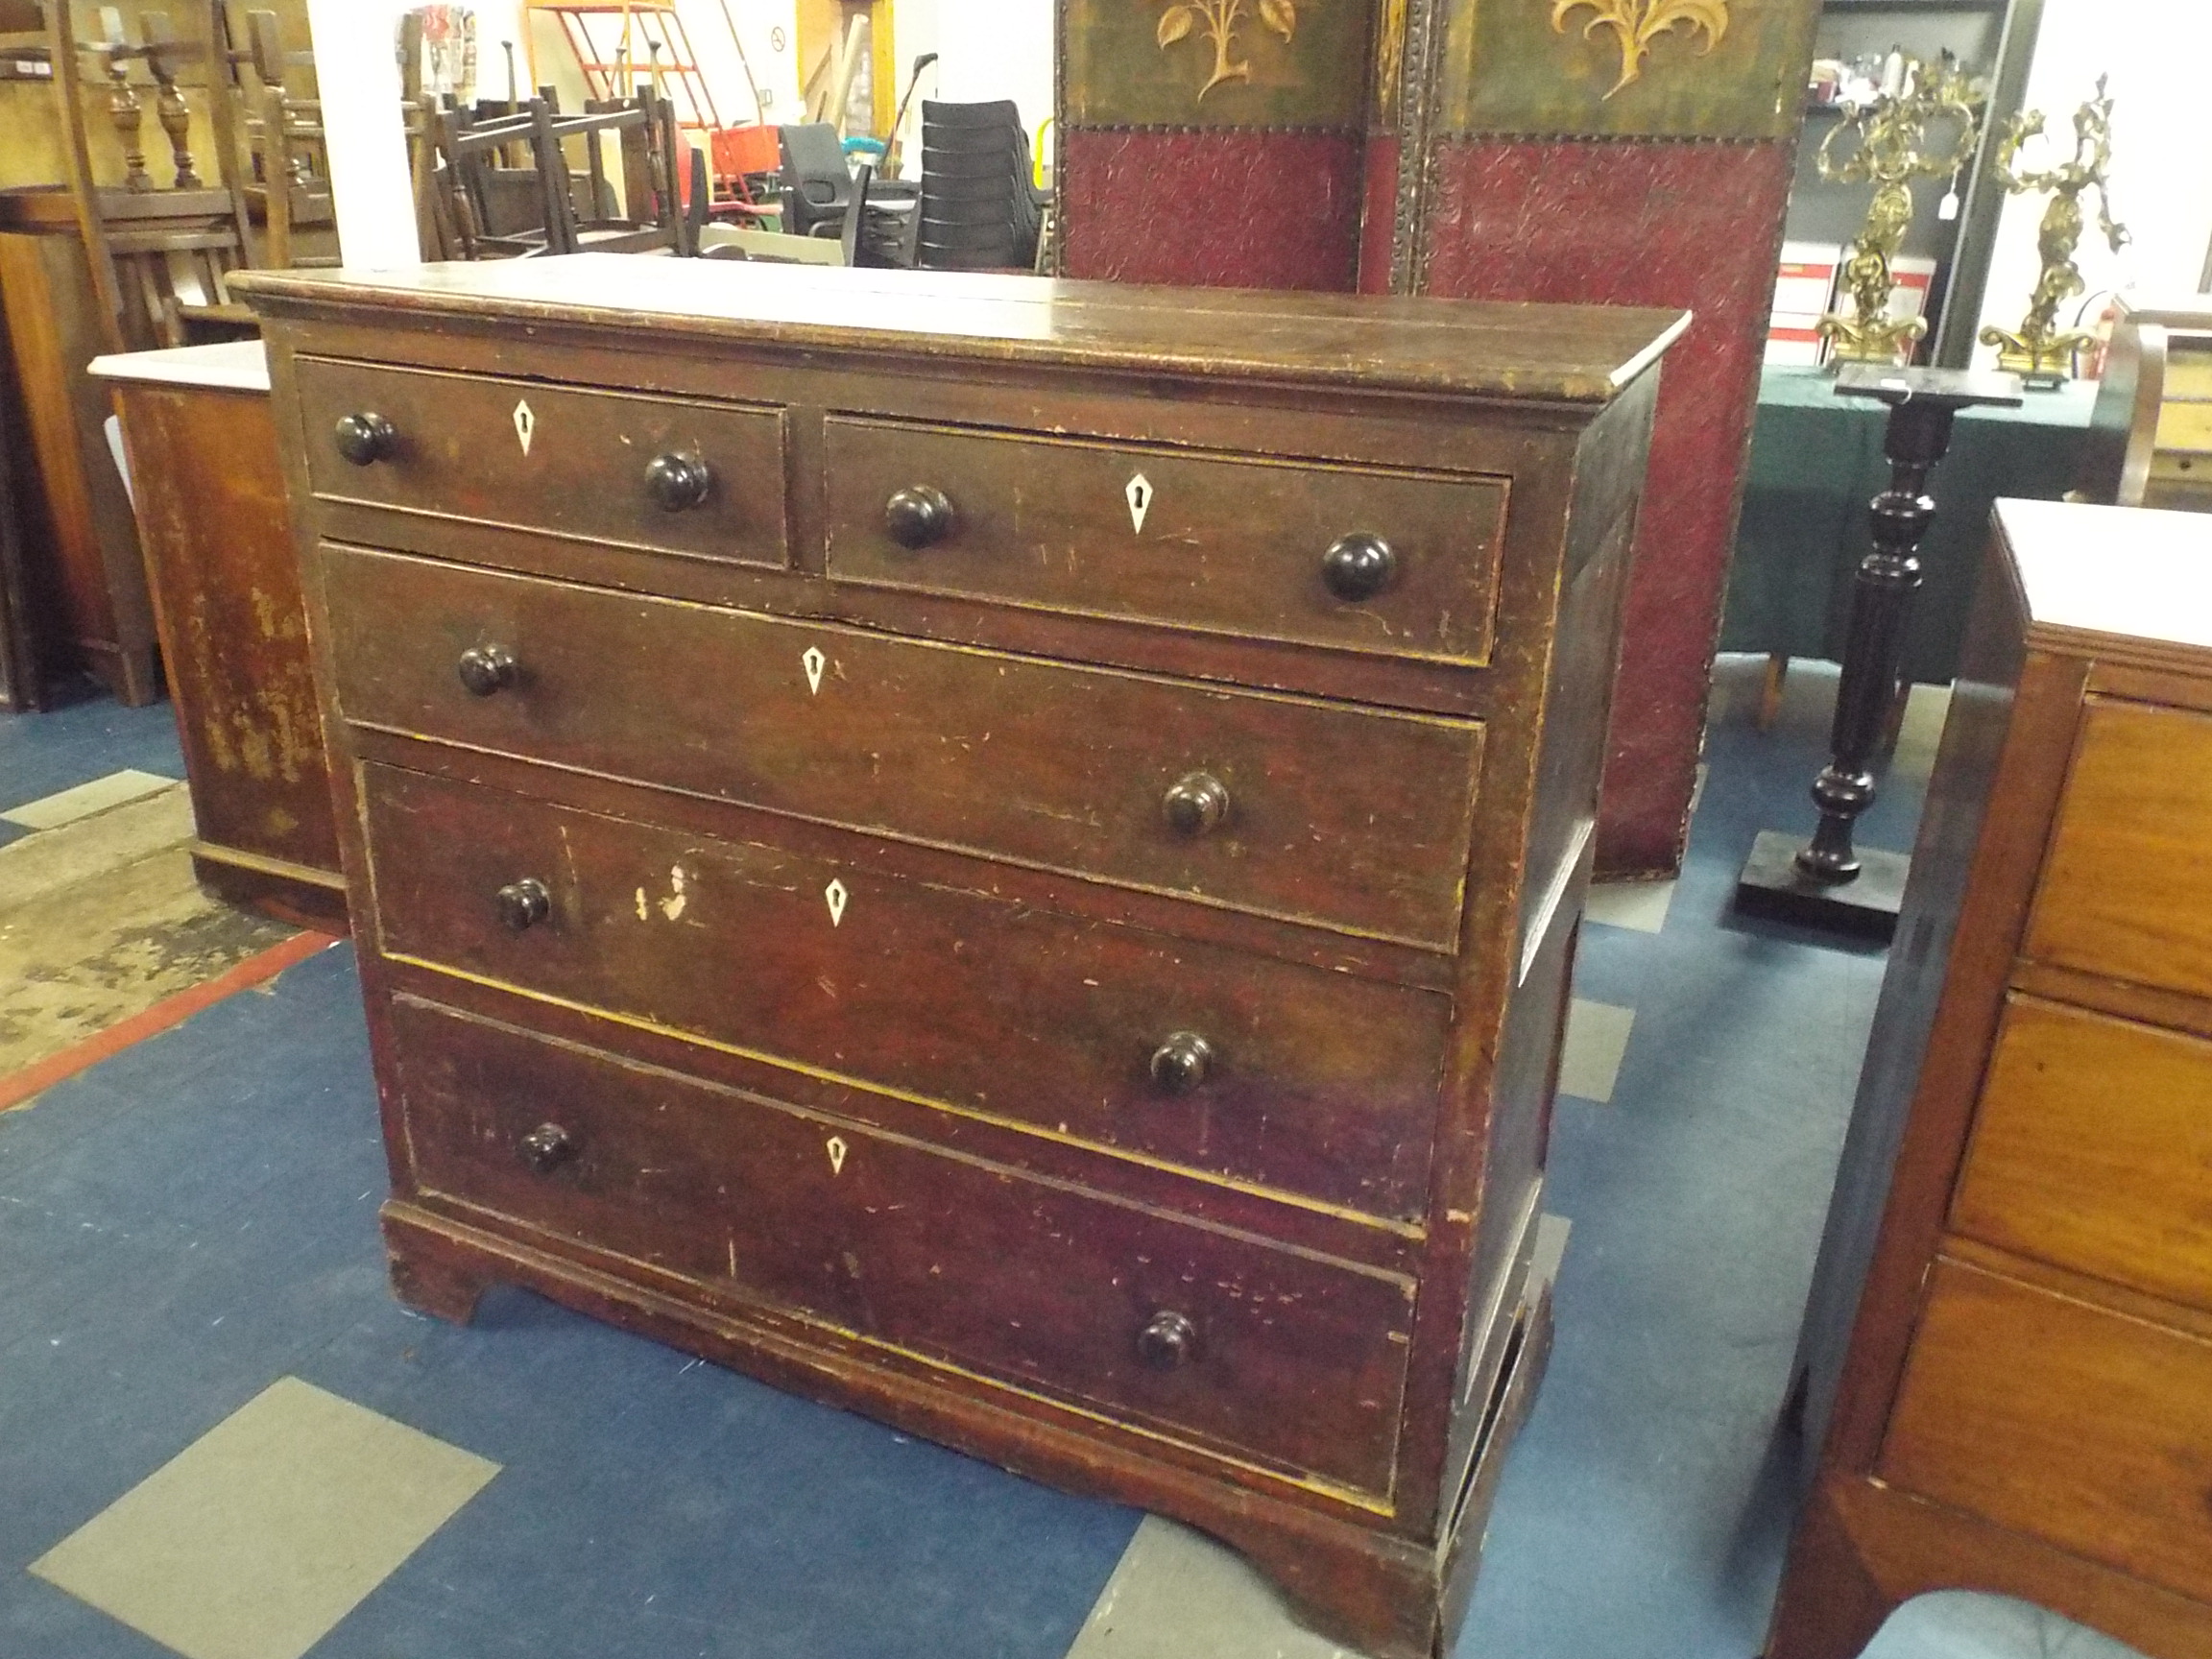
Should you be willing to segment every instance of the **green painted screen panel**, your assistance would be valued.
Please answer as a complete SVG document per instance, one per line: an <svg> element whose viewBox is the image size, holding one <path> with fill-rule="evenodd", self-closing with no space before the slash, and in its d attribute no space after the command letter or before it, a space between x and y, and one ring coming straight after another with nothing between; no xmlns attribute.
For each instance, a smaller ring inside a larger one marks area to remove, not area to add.
<svg viewBox="0 0 2212 1659"><path fill-rule="evenodd" d="M1647 136L1747 139L1786 137L1796 130L1805 96L1820 0L1451 0L1440 104L1442 126L1451 132L1558 136ZM1623 82L1623 66L1633 58L1635 77Z"/></svg>
<svg viewBox="0 0 2212 1659"><path fill-rule="evenodd" d="M1066 81L1064 116L1071 125L1227 128L1307 127L1358 130L1364 121L1375 0L1064 0L1062 20ZM1222 64L1244 71L1207 86Z"/></svg>

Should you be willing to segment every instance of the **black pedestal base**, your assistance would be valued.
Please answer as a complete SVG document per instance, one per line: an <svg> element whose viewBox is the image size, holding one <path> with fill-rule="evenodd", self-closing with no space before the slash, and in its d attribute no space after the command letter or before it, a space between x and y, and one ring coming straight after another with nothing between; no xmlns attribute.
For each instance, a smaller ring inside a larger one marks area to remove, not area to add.
<svg viewBox="0 0 2212 1659"><path fill-rule="evenodd" d="M1736 889L1735 907L1740 913L1809 927L1887 942L1893 937L1910 867L1909 855L1873 849L1856 849L1862 868L1856 879L1837 885L1811 880L1796 869L1793 858L1807 838L1785 831L1761 831Z"/></svg>

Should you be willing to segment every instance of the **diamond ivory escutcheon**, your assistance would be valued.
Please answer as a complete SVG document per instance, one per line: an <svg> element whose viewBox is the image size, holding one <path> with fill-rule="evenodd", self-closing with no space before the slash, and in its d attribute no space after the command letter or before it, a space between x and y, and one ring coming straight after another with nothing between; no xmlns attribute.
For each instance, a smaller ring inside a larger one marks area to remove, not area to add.
<svg viewBox="0 0 2212 1659"><path fill-rule="evenodd" d="M1124 491L1131 516L1134 532L1141 534L1154 494L1154 488L1142 473L1138 473L1131 478Z"/></svg>
<svg viewBox="0 0 2212 1659"><path fill-rule="evenodd" d="M517 402L513 415L513 421L524 457L528 456L531 449L537 417L525 399Z"/></svg>

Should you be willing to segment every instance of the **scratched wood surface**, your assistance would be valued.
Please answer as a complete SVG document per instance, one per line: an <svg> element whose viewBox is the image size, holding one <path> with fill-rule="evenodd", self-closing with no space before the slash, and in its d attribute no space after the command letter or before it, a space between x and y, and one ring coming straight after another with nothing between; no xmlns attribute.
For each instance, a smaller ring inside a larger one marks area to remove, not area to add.
<svg viewBox="0 0 2212 1659"><path fill-rule="evenodd" d="M252 901L324 928L345 926L343 889L325 749L308 652L298 558L290 535L274 421L266 394L120 382L112 388L138 484L138 516L147 573L197 821L196 852L204 878L232 898Z"/></svg>
<svg viewBox="0 0 2212 1659"><path fill-rule="evenodd" d="M1374 654L1481 664L1490 650L1499 549L1507 504L1503 480L1393 469L1293 464L1274 459L1188 456L1174 451L832 419L826 427L829 502L825 568L831 580L1315 644ZM1392 562L1388 584L1366 602L1350 603L1329 588L1324 560L1338 540L1361 534L1381 538ZM921 481L943 493L951 508L950 527L926 546L909 549L887 531L883 504L897 491Z"/></svg>
<svg viewBox="0 0 2212 1659"><path fill-rule="evenodd" d="M247 282L268 324L350 891L373 925L362 970L395 1187L384 1223L400 1295L458 1319L507 1281L1049 1480L1179 1516L1244 1549L1331 1635L1384 1659L1435 1659L1472 1585L1490 1495L1549 1349L1529 1265L1630 542L1670 314L1149 291L1007 278L832 273L593 261ZM712 484L667 508L644 469L662 448L701 458ZM761 515L697 529L723 503Z"/></svg>
<svg viewBox="0 0 2212 1659"><path fill-rule="evenodd" d="M1193 685L518 579L363 551L328 548L319 558L333 605L332 662L339 707L353 721L620 776L1448 950L1455 944L1482 729L1477 725ZM1165 794L1194 774L1217 780L1229 803L1221 823L1201 834L1180 832L1162 809ZM486 698L469 695L455 672L464 652L491 646L513 654L517 683ZM676 686L710 689L711 695L670 696ZM1445 782L1409 790L1408 778Z"/></svg>
<svg viewBox="0 0 2212 1659"><path fill-rule="evenodd" d="M374 766L364 779L384 950L699 1034L785 1062L1106 1146L1384 1216L1413 1218L1425 1204L1450 999L1134 929L1100 926L1005 897L894 875L857 845L829 857L756 841L718 841ZM541 879L550 894L546 919L518 934L501 923L493 896L516 879ZM1155 1056L1178 1033L1198 1036L1210 1054L1202 1078L1171 1090L1152 1074ZM1023 1044L998 1042L1007 1000L1020 1003L1034 1031Z"/></svg>
<svg viewBox="0 0 2212 1659"><path fill-rule="evenodd" d="M397 1010L421 1185L747 1298L762 1297L878 1340L986 1366L1073 1399L1372 1493L1388 1487L1412 1286L1201 1229L928 1147L753 1101L686 1079L405 1003ZM1166 1372L1139 1358L1136 1335L1163 1306L1181 1309L1205 1334L1192 1362ZM514 1143L545 1122L551 1102L579 1150L543 1179L515 1159Z"/></svg>

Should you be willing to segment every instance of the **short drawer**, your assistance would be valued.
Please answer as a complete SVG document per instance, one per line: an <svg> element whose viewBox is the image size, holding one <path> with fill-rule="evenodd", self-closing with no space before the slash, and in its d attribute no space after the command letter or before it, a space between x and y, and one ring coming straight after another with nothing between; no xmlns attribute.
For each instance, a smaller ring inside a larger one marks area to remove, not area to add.
<svg viewBox="0 0 2212 1659"><path fill-rule="evenodd" d="M2090 1559L2200 1599L2212 1599L2212 1343L2048 1292L1971 1266L1939 1258L1881 1459L1880 1477L1913 1493L1971 1511Z"/></svg>
<svg viewBox="0 0 2212 1659"><path fill-rule="evenodd" d="M827 424L828 574L834 580L1387 656L1482 664L1490 653L1507 489L1499 478L1196 453L1187 450L940 428L833 416Z"/></svg>
<svg viewBox="0 0 2212 1659"><path fill-rule="evenodd" d="M2212 1042L2036 999L2016 997L2007 1008L1954 1206L1953 1227L1966 1236L2149 1292L2212 1310Z"/></svg>
<svg viewBox="0 0 2212 1659"><path fill-rule="evenodd" d="M323 555L339 704L349 719L1075 874L1446 950L1457 936L1481 738L1480 726L1068 664L594 589L397 556L331 548Z"/></svg>
<svg viewBox="0 0 2212 1659"><path fill-rule="evenodd" d="M558 387L537 382L303 357L296 361L307 468L318 496L752 565L787 566L783 415L774 408Z"/></svg>
<svg viewBox="0 0 2212 1659"><path fill-rule="evenodd" d="M882 868L886 844L855 838L853 857L821 857L764 844L711 840L378 765L363 772L380 941L387 951L708 1037L781 1062L1384 1217L1413 1216L1424 1209L1450 998L1033 908L987 893L990 865L975 865L977 891L908 879ZM544 914L501 917L499 895L542 892ZM1026 1035L1008 1042L1010 1010Z"/></svg>
<svg viewBox="0 0 2212 1659"><path fill-rule="evenodd" d="M979 1371L1006 1383L1229 1455L1368 1493L1388 1491L1412 1309L1411 1284L1155 1214L614 1057L401 999L393 1005L415 1186L510 1218L526 1228L629 1258L731 1295L791 1310L877 1344Z"/></svg>
<svg viewBox="0 0 2212 1659"><path fill-rule="evenodd" d="M2176 709L2093 699L2083 718L2054 838L2029 929L2027 950L2037 960L2156 987L2212 998L2212 716Z"/></svg>

